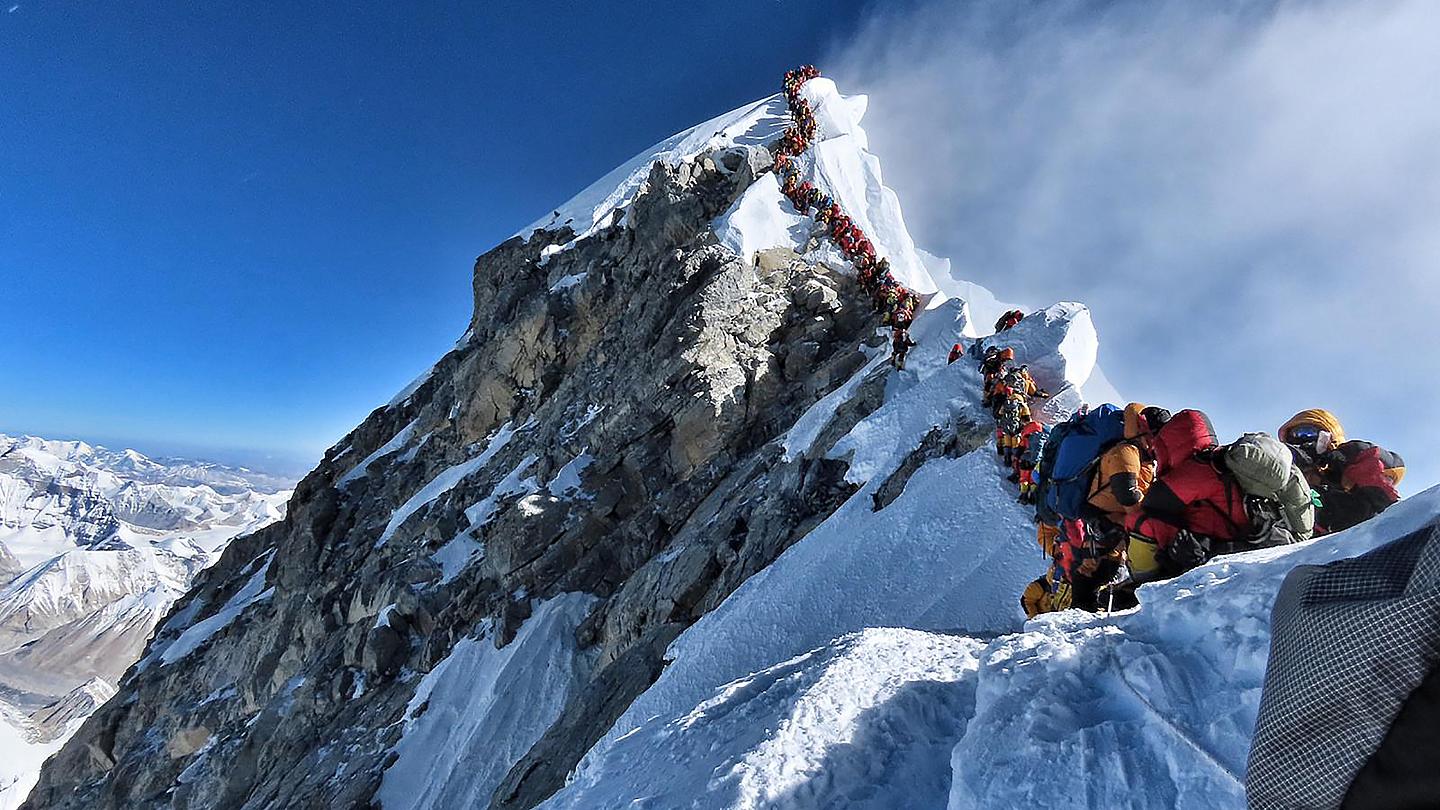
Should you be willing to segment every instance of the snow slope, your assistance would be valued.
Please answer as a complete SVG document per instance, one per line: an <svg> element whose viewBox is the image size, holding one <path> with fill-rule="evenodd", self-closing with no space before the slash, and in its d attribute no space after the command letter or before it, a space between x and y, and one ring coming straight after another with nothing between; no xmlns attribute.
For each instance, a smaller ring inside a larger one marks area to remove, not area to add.
<svg viewBox="0 0 1440 810"><path fill-rule="evenodd" d="M706 151L738 145L763 145L779 138L788 122L788 112L783 97L776 95L744 106L661 141L605 175L548 215L526 227L517 235L529 239L536 230L553 230L568 226L575 231L577 239L582 239L595 231L600 224L608 224L614 211L629 204L643 185L654 163L658 161L673 165Z"/></svg>
<svg viewBox="0 0 1440 810"><path fill-rule="evenodd" d="M871 629L855 633L726 685L687 712L657 720L617 741L601 778L586 774L547 806L572 810L630 807L681 808L851 808L855 810L893 810L943 807L950 787L949 754L964 727L954 721L972 711L974 673L983 643L973 639L900 629Z"/></svg>
<svg viewBox="0 0 1440 810"><path fill-rule="evenodd" d="M950 808L1001 806L1015 801L1061 801L1063 784L1084 784L1087 804L1094 807L1243 807L1243 778L1269 647L1269 612L1284 576L1294 567L1356 556L1435 522L1440 515L1440 487L1406 499L1379 517L1347 531L1299 545L1220 558L1173 581L1144 586L1139 593L1144 607L1105 619L1069 612L1029 623L1025 634L992 643L978 674L977 710L953 756L955 775ZM1021 785L1013 780L1017 766L1045 761L1052 779ZM1097 759L1106 762L1111 779L1089 779Z"/></svg>
<svg viewBox="0 0 1440 810"><path fill-rule="evenodd" d="M804 88L818 118L815 146L797 159L803 176L837 199L889 259L899 281L931 298L912 331L920 343L904 372L888 374L884 404L831 447L813 446L832 415L887 363L882 349L845 384L811 408L782 439L787 457L822 455L849 460L848 478L861 488L839 511L678 638L668 653L675 660L583 761L572 784L554 798L555 807L621 806L641 796L645 806L678 806L684 791L629 793L616 787L617 769L633 768L626 784L643 785L647 767L662 768L659 760L634 759L647 734L692 713L728 682L768 670L812 650L844 679L813 673L817 685L864 677L866 661L891 663L895 650L912 643L935 654L894 665L853 704L853 715L820 731L808 753L812 766L827 754L819 740L844 740L856 718L879 711L900 693L926 694L933 684L961 684L976 667L980 642L932 634L957 630L989 636L1020 629L1023 618L1015 596L1042 566L1029 511L1015 503L1013 487L1000 480L992 450L925 462L884 510L874 511L875 494L930 432L959 429L975 444L991 431L977 400L980 379L973 360L947 366L946 355L955 339L986 334L995 318L1010 307L984 288L953 277L949 263L916 247L861 125L867 101L842 96L828 79L815 79ZM783 99L777 95L719 117L644 151L520 234L571 227L577 242L612 222L640 190L655 160L677 164L710 149L771 143L787 123ZM1004 337L1062 404L1079 405L1079 390L1094 374L1098 343L1088 310L1078 304L1059 304L1034 315ZM783 198L773 175L766 174L712 224L718 240L746 259L766 248L787 247L844 268L843 257ZM388 771L382 795L385 807L438 806L485 795L447 764L455 741L412 720L400 749L440 756L436 771L419 780ZM905 783L924 780L929 798L915 806L938 806L948 790L948 755L961 730L935 720L949 712L911 697L926 733L921 769L862 800L862 785L836 786L840 793L797 788L796 797L845 796L857 806L910 806L896 799ZM772 804L787 788L765 787L766 755L784 759L784 745L767 754L745 754L754 774L729 780L717 795L748 796L749 807ZM733 691L723 704L758 691L778 706L814 706L803 687L784 675L770 687ZM425 691L446 689L494 656L471 651L427 677ZM436 555L447 574L484 549L462 534ZM395 527L466 470L464 465L442 475L390 518ZM447 728L488 727L484 699L473 712L442 716ZM413 439L406 434L356 466L349 480ZM694 745L722 750L721 735L698 736ZM532 644L551 644L550 656L569 639L545 641L543 632ZM546 247L543 262L574 242ZM701 754L685 754L696 763L719 767ZM909 632L868 630L887 626L911 628ZM882 766L904 776L909 765ZM779 668L810 672L793 661ZM421 769L419 753L406 754ZM910 758L891 752L895 764Z"/></svg>
<svg viewBox="0 0 1440 810"><path fill-rule="evenodd" d="M818 403L783 438L786 454L845 458L859 491L836 513L672 642L665 671L589 752L565 787L543 806L558 808L659 807L1003 807L1063 804L1093 807L1242 807L1243 771L1268 649L1268 609L1286 572L1295 565L1359 554L1437 517L1440 489L1417 496L1364 527L1304 545L1223 558L1175 580L1142 588L1143 608L1102 618L1072 611L1025 624L1017 594L1043 567L1028 509L1015 505L1013 488L1001 481L990 447L922 463L893 502L876 512L874 495L935 427L985 429L973 359L947 366L943 357L956 337L980 335L1006 305L982 288L952 278L947 264L913 248L858 126L864 104L842 99L827 82L815 81L819 145L802 163L807 178L838 198L912 280L923 272L939 291L914 327L919 345L904 372L889 374L884 404L831 447L813 446L831 416L885 363L883 350L835 392ZM1057 395L1045 417L1058 420L1087 398L1120 399L1096 365L1099 343L1087 308L1064 302L1032 314L1014 329L986 341L1013 347L1041 385ZM813 248L809 226L762 177L714 224L718 239L744 257L769 247Z"/></svg>
<svg viewBox="0 0 1440 810"><path fill-rule="evenodd" d="M587 659L575 656L574 632L594 604L594 596L569 592L538 605L512 641L497 651L486 632L460 642L446 659L426 676L408 707L405 732L395 749L399 759L387 770L377 798L387 810L417 810L430 807L482 807L508 771L556 720L570 695L583 684Z"/></svg>
<svg viewBox="0 0 1440 810"><path fill-rule="evenodd" d="M1440 488L1415 497L1361 528L1299 546L1223 558L1175 580L1142 587L1138 610L1101 617L1071 611L1026 623L1017 595L1044 567L1030 515L996 464L974 356L947 364L951 343L983 335L1005 305L986 289L954 278L948 263L916 248L860 126L865 99L842 97L827 80L813 80L804 91L817 111L816 147L800 158L803 175L837 198L895 265L900 281L932 296L912 330L919 343L904 371L889 370L883 346L851 378L809 409L777 442L787 457L843 459L855 493L833 514L673 640L666 667L586 755L563 788L542 805L551 808L951 808L1077 805L1088 807L1237 807L1269 641L1268 606L1292 566L1358 554L1437 518ZM507 646L497 649L484 625L420 680L375 800L386 809L482 806L511 768L558 718L592 663L575 638L594 598L572 592L538 604ZM712 148L770 143L785 125L783 100L772 96L667 139L601 179L524 233L570 227L578 240L609 224L640 191L654 161L681 162ZM1099 345L1089 311L1078 303L1059 303L1032 314L992 343L1010 345L1055 397L1045 413L1054 420L1083 401L1080 391L1113 393L1096 367ZM745 257L783 245L839 265L838 256L781 197L772 177L761 177L713 224L717 239ZM520 430L506 424L477 456L441 471L391 513L381 542L480 467ZM187 655L270 591L264 589L267 562L256 561L247 581L221 610L154 653L167 663ZM500 496L581 493L578 474L568 465L542 485L527 455L490 493L467 509L469 524L484 523ZM347 485L409 459L425 441L410 424L340 478ZM883 389L883 402L836 440L824 430L850 399ZM434 556L452 578L484 545L463 532ZM938 436L963 449L918 460L914 452ZM45 453L26 451L26 465L56 474ZM198 605L171 620L179 628L193 621ZM86 512L77 525L104 526ZM542 261L567 248L547 245Z"/></svg>

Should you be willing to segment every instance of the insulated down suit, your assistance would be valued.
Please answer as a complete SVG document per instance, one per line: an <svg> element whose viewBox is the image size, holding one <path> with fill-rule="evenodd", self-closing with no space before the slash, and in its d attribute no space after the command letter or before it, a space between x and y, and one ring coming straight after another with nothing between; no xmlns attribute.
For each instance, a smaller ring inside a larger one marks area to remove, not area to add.
<svg viewBox="0 0 1440 810"><path fill-rule="evenodd" d="M1245 494L1238 484L1204 456L1219 444L1210 421L1201 411L1187 409L1174 414L1171 420L1157 431L1152 441L1157 464L1157 477L1144 498L1140 510L1129 517L1127 528L1154 541L1163 553L1183 530L1215 541L1231 542L1242 538L1248 532L1249 520L1245 507Z"/></svg>

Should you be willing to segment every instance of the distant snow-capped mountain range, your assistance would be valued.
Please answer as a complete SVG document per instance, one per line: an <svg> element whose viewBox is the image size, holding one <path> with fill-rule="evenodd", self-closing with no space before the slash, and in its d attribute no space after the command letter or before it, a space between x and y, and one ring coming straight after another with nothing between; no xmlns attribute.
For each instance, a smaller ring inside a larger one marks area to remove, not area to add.
<svg viewBox="0 0 1440 810"><path fill-rule="evenodd" d="M130 449L116 451L82 442L0 434L0 720L0 810L28 791L40 764L97 706L114 693L114 683L138 657L154 628L199 572L213 562L231 539L281 519L294 482L268 473L206 461L149 457Z"/></svg>
<svg viewBox="0 0 1440 810"><path fill-rule="evenodd" d="M189 540L208 554L231 537L279 519L292 482L264 473L208 462L174 459L155 460L133 450L114 451L77 441L55 441L26 436L16 438L0 434L0 543L27 568L70 548L139 547ZM0 569L7 563L0 555Z"/></svg>

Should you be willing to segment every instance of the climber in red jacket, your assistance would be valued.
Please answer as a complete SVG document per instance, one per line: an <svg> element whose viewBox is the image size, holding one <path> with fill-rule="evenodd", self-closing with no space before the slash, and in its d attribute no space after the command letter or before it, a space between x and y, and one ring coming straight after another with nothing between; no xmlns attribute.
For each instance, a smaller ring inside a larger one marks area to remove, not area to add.
<svg viewBox="0 0 1440 810"><path fill-rule="evenodd" d="M1127 529L1132 533L1130 554L1133 576L1174 575L1205 562L1211 555L1235 549L1230 544L1243 540L1251 527L1245 506L1245 494L1236 481L1209 459L1209 455L1219 444L1208 416L1199 411L1187 409L1176 414L1149 439L1157 464L1156 479L1147 492L1139 510L1127 519ZM1136 548L1137 543L1154 545L1150 552Z"/></svg>
<svg viewBox="0 0 1440 810"><path fill-rule="evenodd" d="M995 332L1001 332L1012 328L1023 320L1024 314L1021 310L1010 310L1001 315L995 325Z"/></svg>

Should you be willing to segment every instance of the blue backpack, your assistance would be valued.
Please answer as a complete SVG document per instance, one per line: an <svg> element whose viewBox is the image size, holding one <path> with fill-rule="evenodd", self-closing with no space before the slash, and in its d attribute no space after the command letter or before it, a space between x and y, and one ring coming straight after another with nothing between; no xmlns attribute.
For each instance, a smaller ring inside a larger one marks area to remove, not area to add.
<svg viewBox="0 0 1440 810"><path fill-rule="evenodd" d="M1080 519L1088 496L1092 475L1101 453L1124 438L1123 410L1112 404L1103 404L1085 413L1072 416L1070 420L1056 427L1046 445L1041 471L1042 489L1038 509L1043 517L1053 518Z"/></svg>

